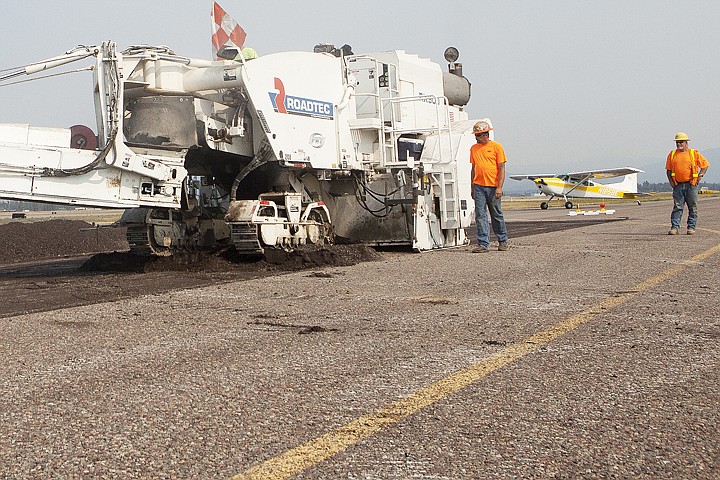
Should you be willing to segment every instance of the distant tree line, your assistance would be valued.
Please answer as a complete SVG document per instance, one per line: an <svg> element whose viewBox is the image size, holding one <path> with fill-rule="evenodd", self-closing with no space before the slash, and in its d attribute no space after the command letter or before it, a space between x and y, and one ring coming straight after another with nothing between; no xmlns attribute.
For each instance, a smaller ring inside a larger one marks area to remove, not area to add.
<svg viewBox="0 0 720 480"><path fill-rule="evenodd" d="M647 193L648 192L668 192L672 191L669 182L652 183L647 181L642 182L644 183L638 185L638 191ZM701 182L701 187L706 187L711 190L720 191L720 183L713 183Z"/></svg>

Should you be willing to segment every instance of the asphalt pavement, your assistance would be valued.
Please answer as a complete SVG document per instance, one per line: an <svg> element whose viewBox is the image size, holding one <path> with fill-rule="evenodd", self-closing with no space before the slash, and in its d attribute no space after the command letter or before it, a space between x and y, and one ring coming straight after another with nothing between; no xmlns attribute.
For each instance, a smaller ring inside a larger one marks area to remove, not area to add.
<svg viewBox="0 0 720 480"><path fill-rule="evenodd" d="M420 254L385 252L382 261L224 284L0 319L0 478L245 479L447 479L574 478L720 479L720 397L719 378L720 198L702 198L697 235L667 236L671 204L667 201L614 205L615 215L570 216L564 208L507 210L507 222L537 223L539 233L511 238L509 251L473 254L470 247ZM587 220L587 224L562 229L562 223Z"/></svg>

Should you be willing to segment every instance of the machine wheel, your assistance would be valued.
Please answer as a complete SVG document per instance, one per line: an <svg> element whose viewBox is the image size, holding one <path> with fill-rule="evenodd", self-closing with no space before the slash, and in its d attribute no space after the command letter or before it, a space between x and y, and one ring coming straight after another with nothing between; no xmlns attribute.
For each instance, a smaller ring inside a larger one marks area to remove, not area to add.
<svg viewBox="0 0 720 480"><path fill-rule="evenodd" d="M155 225L147 225L148 239L148 245L150 249L154 255L159 256L168 257L173 255L173 250L169 247L161 245L156 241L155 236Z"/></svg>
<svg viewBox="0 0 720 480"><path fill-rule="evenodd" d="M154 237L154 226L146 224L144 225L136 225L128 226L126 230L126 236L132 253L139 255L171 256L172 252L169 248L158 245Z"/></svg>
<svg viewBox="0 0 720 480"><path fill-rule="evenodd" d="M568 209L572 209L574 205L573 204L572 202L568 201L566 201L565 204L565 208Z"/></svg>
<svg viewBox="0 0 720 480"><path fill-rule="evenodd" d="M548 209L549 205L548 202L543 202L540 204L540 208L543 210L544 210Z"/></svg>
<svg viewBox="0 0 720 480"><path fill-rule="evenodd" d="M308 220L315 222L320 225L321 232L318 241L319 244L332 245L334 242L334 235L332 227L332 224L326 221L323 215L317 210L314 210L309 213Z"/></svg>

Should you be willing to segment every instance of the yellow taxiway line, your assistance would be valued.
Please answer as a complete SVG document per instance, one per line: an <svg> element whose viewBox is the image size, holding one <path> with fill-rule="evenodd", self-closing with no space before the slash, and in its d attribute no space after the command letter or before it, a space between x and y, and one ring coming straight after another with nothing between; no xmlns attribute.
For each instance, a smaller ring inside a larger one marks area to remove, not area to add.
<svg viewBox="0 0 720 480"><path fill-rule="evenodd" d="M231 478L231 480L278 480L287 479L341 452L391 425L399 422L422 409L460 390L518 359L590 321L598 315L627 302L639 294L674 276L694 263L720 252L720 244L639 283L629 290L604 299L595 305L527 338L507 347L480 361L441 379L426 387L420 389L397 401L301 445L269 459Z"/></svg>

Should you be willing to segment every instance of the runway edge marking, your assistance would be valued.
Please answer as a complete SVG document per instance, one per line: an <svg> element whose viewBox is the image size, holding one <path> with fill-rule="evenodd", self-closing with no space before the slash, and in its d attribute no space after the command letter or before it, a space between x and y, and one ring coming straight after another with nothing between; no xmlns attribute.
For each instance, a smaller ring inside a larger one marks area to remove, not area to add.
<svg viewBox="0 0 720 480"><path fill-rule="evenodd" d="M569 318L501 350L493 355L441 379L404 397L397 401L312 440L269 459L231 478L230 480L278 480L287 479L341 452L380 431L387 426L397 423L424 408L466 387L493 372L517 360L544 345L566 334L591 320L596 316L622 304L684 270L694 263L720 252L720 243L682 263L669 268L657 275L645 280L628 290L614 295Z"/></svg>

